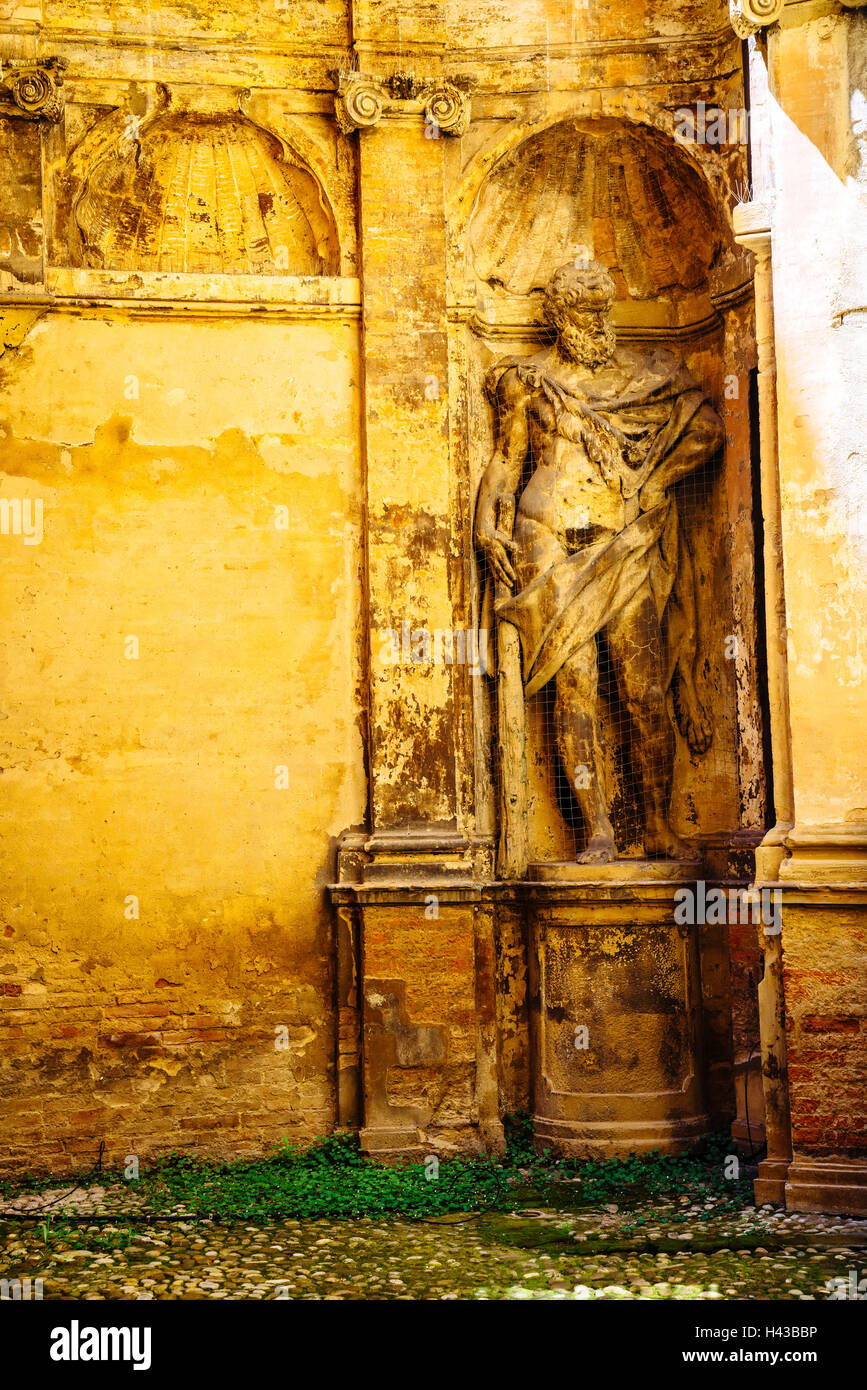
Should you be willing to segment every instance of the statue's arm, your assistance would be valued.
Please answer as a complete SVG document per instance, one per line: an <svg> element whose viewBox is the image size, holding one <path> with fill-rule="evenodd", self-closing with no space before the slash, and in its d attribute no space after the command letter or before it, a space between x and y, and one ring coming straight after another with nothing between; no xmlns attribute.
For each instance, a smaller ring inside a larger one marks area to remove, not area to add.
<svg viewBox="0 0 867 1390"><path fill-rule="evenodd" d="M511 538L497 529L497 508L500 498L514 496L519 487L529 444L529 431L527 413L528 392L513 368L506 371L498 383L495 399L497 417L494 452L482 478L477 499L475 525L475 543L482 549L496 578L509 585L515 584L516 577L507 551L516 549Z"/></svg>
<svg viewBox="0 0 867 1390"><path fill-rule="evenodd" d="M646 512L663 501L668 488L698 467L714 454L722 442L724 435L722 421L709 402L705 402L696 413L674 447L660 462L640 492L640 506Z"/></svg>

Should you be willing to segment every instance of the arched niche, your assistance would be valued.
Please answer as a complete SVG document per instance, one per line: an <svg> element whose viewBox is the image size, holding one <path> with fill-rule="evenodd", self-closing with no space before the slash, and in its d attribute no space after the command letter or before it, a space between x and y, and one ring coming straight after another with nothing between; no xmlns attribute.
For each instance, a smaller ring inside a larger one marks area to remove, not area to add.
<svg viewBox="0 0 867 1390"><path fill-rule="evenodd" d="M676 828L688 839L724 844L745 827L762 825L765 795L758 775L761 720L753 592L755 584L749 398L753 360L748 278L732 238L726 167L709 176L696 149L687 150L651 120L579 111L531 128L501 130L467 172L451 210L451 231L462 257L468 299L466 352L471 391L469 483L472 498L493 446L495 421L484 391L485 373L498 358L530 356L550 334L542 314L543 288L556 268L589 252L606 265L616 284L614 319L619 342L640 351L672 350L682 357L723 418L727 444L714 460L676 486L685 533L690 537L697 585L699 685L715 729L712 744L704 754L693 754L678 737L671 805ZM551 748L553 691L547 686L527 702L528 808L531 860L570 860L584 841L580 815ZM622 704L609 672L603 673L605 765L618 841L627 857L641 854L640 790L629 770L629 737ZM480 729L491 728L491 709L478 715ZM489 785L496 783L492 758Z"/></svg>
<svg viewBox="0 0 867 1390"><path fill-rule="evenodd" d="M707 181L673 140L651 126L615 118L571 116L532 133L494 162L477 193L465 237L466 269L482 300L488 299L502 317L515 321L538 321L542 290L553 269L587 250L608 267L617 288L617 316L620 322L680 326L701 320L711 312L708 285L709 274L731 238Z"/></svg>
<svg viewBox="0 0 867 1390"><path fill-rule="evenodd" d="M331 276L339 274L339 243L333 214L317 177L285 142L237 111L198 112L169 109L139 123L125 121L112 139L103 139L84 169L74 199L69 237L71 264L100 270L232 275Z"/></svg>

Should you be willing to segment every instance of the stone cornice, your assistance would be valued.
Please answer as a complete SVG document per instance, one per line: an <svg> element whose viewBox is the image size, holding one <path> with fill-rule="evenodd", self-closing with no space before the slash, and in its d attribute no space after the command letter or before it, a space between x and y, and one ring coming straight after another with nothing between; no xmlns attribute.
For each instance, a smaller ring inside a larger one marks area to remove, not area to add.
<svg viewBox="0 0 867 1390"><path fill-rule="evenodd" d="M733 225L735 241L757 255L769 253L771 238L771 216L769 207L761 201L747 201L736 205L733 210Z"/></svg>
<svg viewBox="0 0 867 1390"><path fill-rule="evenodd" d="M81 47L85 48L146 49L148 53L190 51L191 45L204 54L229 48L234 53L302 57L331 57L333 62L353 56L371 68L411 59L425 65L438 65L447 57L450 64L468 63L476 67L493 62L522 63L539 57L539 41L492 44L471 44L423 42L397 44L389 41L355 41L350 48L338 41L323 42L314 36L289 38L272 42L250 41L233 34L189 36L135 32L114 28L110 32L75 26L8 21L0 23L0 34L29 39L51 48ZM546 45L552 61L568 63L584 53L622 52L724 46L730 42L730 27L672 35L646 34L620 38L580 38ZM867 0L849 0L849 4L864 4Z"/></svg>
<svg viewBox="0 0 867 1390"><path fill-rule="evenodd" d="M641 34L612 38L576 37L573 41L540 46L538 42L449 44L446 50L434 43L406 45L399 52L392 43L350 44L333 35L296 34L283 40L211 33L189 38L176 34L98 32L86 26L31 25L0 21L0 46L11 54L46 52L65 55L76 74L90 81L188 81L221 83L230 67L232 84L322 94L332 86L328 74L340 68L387 74L401 66L414 68L429 84L437 85L446 63L452 82L473 94L521 95L543 89L581 89L599 82L598 63L610 59L616 66L624 55L633 54L642 69L641 81L679 82L685 62L701 81L723 66L730 71L736 40L729 25L712 31L665 35Z"/></svg>
<svg viewBox="0 0 867 1390"><path fill-rule="evenodd" d="M0 324L7 347L19 344L8 335L25 331L45 309L75 315L119 313L126 317L182 317L186 318L245 317L357 322L361 313L360 283L357 278L190 274L151 272L119 272L50 267L46 274L47 295L11 294L0 295Z"/></svg>

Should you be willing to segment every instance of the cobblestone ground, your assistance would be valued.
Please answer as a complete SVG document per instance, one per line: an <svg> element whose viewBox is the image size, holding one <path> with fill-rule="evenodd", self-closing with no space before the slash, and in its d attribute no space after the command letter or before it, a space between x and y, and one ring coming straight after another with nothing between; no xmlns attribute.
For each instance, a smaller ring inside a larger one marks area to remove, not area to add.
<svg viewBox="0 0 867 1390"><path fill-rule="evenodd" d="M705 1209L664 1204L622 1212L615 1206L583 1213L517 1204L515 1213L421 1222L369 1220L283 1221L258 1225L184 1221L132 1226L78 1226L48 1233L37 1219L18 1223L0 1218L0 1278L42 1278L44 1299L491 1299L710 1299L823 1300L832 1295L867 1297L867 1222L816 1216L786 1215L767 1208L720 1217ZM85 1210L99 1210L99 1192L88 1194ZM664 1223L675 1213L687 1219L675 1228ZM640 1236L634 1226L638 1215L645 1217ZM124 1248L105 1248L128 1239Z"/></svg>

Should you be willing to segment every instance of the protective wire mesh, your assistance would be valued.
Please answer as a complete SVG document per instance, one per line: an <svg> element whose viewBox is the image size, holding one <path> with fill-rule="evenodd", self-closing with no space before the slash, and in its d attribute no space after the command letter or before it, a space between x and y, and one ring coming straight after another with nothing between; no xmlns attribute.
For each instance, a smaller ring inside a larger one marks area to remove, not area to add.
<svg viewBox="0 0 867 1390"><path fill-rule="evenodd" d="M523 817L529 860L571 860L590 850L594 863L617 857L696 858L696 838L737 824L737 769L733 707L739 645L728 601L727 554L729 544L720 418L701 382L670 347L620 345L607 362L570 358L561 335L529 355L495 359L485 381L494 416L494 455L480 490L477 535L487 507L489 526L485 551L492 647L498 661L493 730L501 834ZM695 355L701 377L720 380L717 344ZM605 312L578 317L588 330L604 332Z"/></svg>

